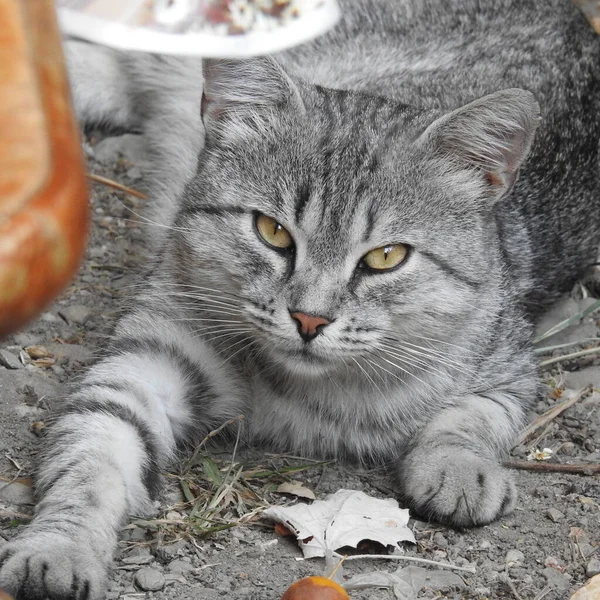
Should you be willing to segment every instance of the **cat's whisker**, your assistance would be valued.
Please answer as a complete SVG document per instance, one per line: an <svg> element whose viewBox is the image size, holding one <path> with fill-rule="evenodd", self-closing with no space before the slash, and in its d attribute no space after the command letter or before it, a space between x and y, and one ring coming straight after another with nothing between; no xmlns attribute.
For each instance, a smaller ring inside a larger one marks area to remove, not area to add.
<svg viewBox="0 0 600 600"><path fill-rule="evenodd" d="M240 299L238 295L220 289L188 284L184 284L176 282L156 282L152 284L157 288L175 289L175 291L180 290L184 292L188 292L196 290L202 292L209 292L210 295L229 296L232 300L239 301Z"/></svg>
<svg viewBox="0 0 600 600"><path fill-rule="evenodd" d="M382 391L372 378L356 358L352 357L352 360L370 382L374 387L381 395L383 397L384 395Z"/></svg>
<svg viewBox="0 0 600 600"><path fill-rule="evenodd" d="M379 350L380 354L374 355L380 360L382 360L392 366L409 376L413 377L421 383L426 386L430 386L431 385L424 381L411 371L396 363L390 360L381 354L381 350L376 348L376 350ZM412 364L407 360L403 360L404 364L408 366L418 366L413 364ZM396 375L395 376L396 378L404 383L404 380ZM382 368L382 366L376 363L378 367Z"/></svg>
<svg viewBox="0 0 600 600"><path fill-rule="evenodd" d="M248 337L237 343L241 343L246 340L250 339L250 341L232 354L227 357L220 366L221 366L231 360L237 355L245 349L255 344L256 344L256 340L250 337ZM228 349L228 351L233 347L238 344L232 344Z"/></svg>
<svg viewBox="0 0 600 600"><path fill-rule="evenodd" d="M220 339L224 341L229 338L238 337L243 334L251 333L250 330L245 329L243 330L239 330L232 332L222 333L219 335L215 335L210 337L200 336L202 337L212 344L213 343Z"/></svg>
<svg viewBox="0 0 600 600"><path fill-rule="evenodd" d="M211 302L215 304L234 309L240 309L240 305L232 303L219 299L210 296L172 291L165 292L162 292L154 295L154 297L173 298L183 298L206 302Z"/></svg>
<svg viewBox="0 0 600 600"><path fill-rule="evenodd" d="M368 366L369 366L373 369L373 373L381 380L383 384L389 384L389 381L385 379L377 368L372 359L363 356L362 358Z"/></svg>
<svg viewBox="0 0 600 600"><path fill-rule="evenodd" d="M430 353L429 349L422 348L418 351L412 348L408 347L403 343L401 348L397 347L393 347L394 352L403 354L405 353L411 355L414 359L422 362L426 359L447 367L477 381L484 386L484 389L489 389L490 385L488 381L478 375L476 371L468 365L451 360L446 355L435 353ZM430 362L424 362L431 368ZM418 359L417 356L421 356L425 359ZM382 345L389 348L387 344ZM440 373L444 372L435 370ZM402 358L400 355L398 358Z"/></svg>
<svg viewBox="0 0 600 600"><path fill-rule="evenodd" d="M395 352L400 352L422 357L426 359L432 360L449 367L469 376L474 375L474 371L467 364L453 360L446 354L432 349L421 347L404 341L396 345L388 344L382 341L381 346Z"/></svg>
<svg viewBox="0 0 600 600"><path fill-rule="evenodd" d="M224 328L214 331L207 332L199 331L196 333L200 333L201 337L211 342L215 339L221 334L253 333L252 329L245 327L230 329L232 328Z"/></svg>
<svg viewBox="0 0 600 600"><path fill-rule="evenodd" d="M474 357L480 357L484 356L481 353L457 344L434 338L424 336L420 335L419 339L426 341L432 342L435 344L440 344L448 346L464 352Z"/></svg>
<svg viewBox="0 0 600 600"><path fill-rule="evenodd" d="M420 364L432 369L439 374L448 375L448 373L441 370L437 369L430 364L433 362L445 366L449 368L460 372L471 377L471 372L462 369L462 365L445 360L438 356L427 354L423 352L417 352L408 348L400 348L389 346L385 344L381 344L380 347L385 350L386 353L401 359L410 358L418 364Z"/></svg>
<svg viewBox="0 0 600 600"><path fill-rule="evenodd" d="M225 325L221 324L210 327L205 327L194 329L189 332L192 334L204 334L208 335L214 333L218 333L226 331L231 331L244 328L248 330L249 332L253 331L248 325L247 323L237 322L230 325Z"/></svg>

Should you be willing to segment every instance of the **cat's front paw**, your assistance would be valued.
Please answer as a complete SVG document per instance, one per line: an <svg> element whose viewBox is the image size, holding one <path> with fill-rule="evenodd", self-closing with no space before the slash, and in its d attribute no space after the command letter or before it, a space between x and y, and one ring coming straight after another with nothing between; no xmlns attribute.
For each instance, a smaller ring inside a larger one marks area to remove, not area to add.
<svg viewBox="0 0 600 600"><path fill-rule="evenodd" d="M456 527L468 527L485 525L513 511L517 498L517 492L512 474L493 459L481 457L469 450L450 445L429 449L425 446L416 448L403 458L399 466L399 480L404 498L412 509L421 516L430 520Z"/></svg>
<svg viewBox="0 0 600 600"><path fill-rule="evenodd" d="M35 533L26 532L23 536L0 547L0 587L19 600L44 600L48 598L55 600L99 600L104 597L107 588L108 566L105 561L96 556L90 547L67 538L59 533L46 531Z"/></svg>

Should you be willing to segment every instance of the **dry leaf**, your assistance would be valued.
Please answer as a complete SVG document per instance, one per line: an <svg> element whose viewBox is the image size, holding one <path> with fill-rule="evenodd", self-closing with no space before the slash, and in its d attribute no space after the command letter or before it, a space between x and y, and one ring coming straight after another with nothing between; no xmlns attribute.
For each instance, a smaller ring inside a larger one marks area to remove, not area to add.
<svg viewBox="0 0 600 600"><path fill-rule="evenodd" d="M399 542L408 541L415 543L414 535L408 527L409 511L405 509L400 509L396 500L372 498L360 491L340 490L324 499L310 504L299 504L287 507L273 506L265 511L265 516L281 523L294 532L305 558L322 557L326 555L327 550L336 550L345 546L356 548L359 542L366 539L376 541L386 546L390 545L397 546Z"/></svg>
<svg viewBox="0 0 600 600"><path fill-rule="evenodd" d="M313 491L305 487L299 482L287 482L280 484L276 491L280 493L290 494L295 496L304 498L312 500L315 500L315 495Z"/></svg>
<svg viewBox="0 0 600 600"><path fill-rule="evenodd" d="M56 361L56 359L51 357L44 357L33 361L33 364L38 367L48 368L54 365Z"/></svg>
<svg viewBox="0 0 600 600"><path fill-rule="evenodd" d="M46 425L44 421L35 421L30 424L29 428L30 432L39 437L42 436L46 428Z"/></svg>
<svg viewBox="0 0 600 600"><path fill-rule="evenodd" d="M579 589L575 594L571 596L570 600L598 600L600 597L600 575L596 575L586 583L586 585Z"/></svg>
<svg viewBox="0 0 600 600"><path fill-rule="evenodd" d="M33 345L25 348L25 350L29 356L33 359L39 359L48 357L53 358L54 354L46 348L42 346L37 345Z"/></svg>

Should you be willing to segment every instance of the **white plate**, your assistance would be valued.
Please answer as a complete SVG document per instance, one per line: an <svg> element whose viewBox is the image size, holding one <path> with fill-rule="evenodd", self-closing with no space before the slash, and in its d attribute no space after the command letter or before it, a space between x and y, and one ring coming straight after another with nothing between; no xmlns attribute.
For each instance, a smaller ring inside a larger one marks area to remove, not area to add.
<svg viewBox="0 0 600 600"><path fill-rule="evenodd" d="M169 2L169 0L57 0L58 14L62 31L68 35L123 50L135 50L156 53L238 58L277 52L305 42L327 31L338 21L341 12L335 0L290 0L289 5L297 9L297 16L280 19L263 15L256 6L268 4L270 0L230 0L237 7L244 5L258 18L251 25L234 19L233 24L242 23L238 30L248 27L241 33L230 34L230 25L213 23L191 19L181 20L181 12L150 13L148 5L152 3ZM153 17L152 25L139 25L140 13L144 10ZM206 0L176 0L180 3L198 3Z"/></svg>

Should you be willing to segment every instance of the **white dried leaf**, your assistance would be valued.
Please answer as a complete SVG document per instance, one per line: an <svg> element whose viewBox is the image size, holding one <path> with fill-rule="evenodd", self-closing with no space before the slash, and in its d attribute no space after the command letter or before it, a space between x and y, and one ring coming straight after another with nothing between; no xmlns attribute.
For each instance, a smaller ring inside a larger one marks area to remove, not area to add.
<svg viewBox="0 0 600 600"><path fill-rule="evenodd" d="M553 454L553 450L549 448L545 448L541 450L536 448L527 456L527 460L532 461L545 461L550 459Z"/></svg>
<svg viewBox="0 0 600 600"><path fill-rule="evenodd" d="M276 491L280 493L284 493L308 499L315 500L315 495L313 491L305 487L299 482L285 482L278 487Z"/></svg>
<svg viewBox="0 0 600 600"><path fill-rule="evenodd" d="M401 580L393 586L393 590L394 596L397 600L416 600L417 596L417 591L408 582Z"/></svg>
<svg viewBox="0 0 600 600"><path fill-rule="evenodd" d="M359 491L347 490L340 490L322 500L309 504L299 504L287 507L273 506L265 511L265 516L283 524L295 534L305 558L323 557L328 549L335 550L345 546L356 547L361 540L371 540L386 545L397 546L399 542L407 541L415 543L414 535L408 527L409 511L405 509L400 509L396 500L373 498Z"/></svg>
<svg viewBox="0 0 600 600"><path fill-rule="evenodd" d="M348 591L356 590L360 590L372 588L392 588L399 581L394 573L377 571L369 573L363 573L355 575L343 583L343 587Z"/></svg>

